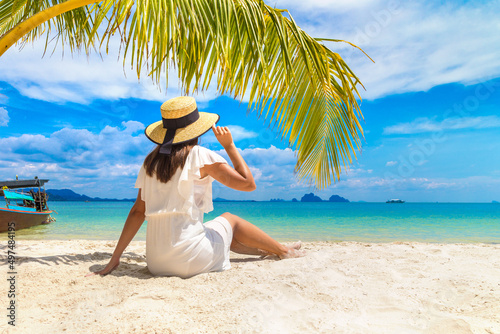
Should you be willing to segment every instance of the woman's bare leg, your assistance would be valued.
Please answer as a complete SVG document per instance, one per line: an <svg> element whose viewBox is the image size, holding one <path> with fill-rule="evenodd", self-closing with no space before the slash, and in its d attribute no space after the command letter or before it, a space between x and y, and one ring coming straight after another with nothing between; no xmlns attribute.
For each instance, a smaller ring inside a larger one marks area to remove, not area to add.
<svg viewBox="0 0 500 334"><path fill-rule="evenodd" d="M255 248L248 247L240 243L233 238L230 248L231 251L236 253L248 255L258 255L260 256L271 255L271 254L265 251Z"/></svg>
<svg viewBox="0 0 500 334"><path fill-rule="evenodd" d="M291 247L287 247L278 242L256 226L245 220L235 215L226 212L220 216L226 218L231 225L233 230L233 240L238 242L234 244L236 250L253 252L255 255L263 255L255 253L261 250L273 254L275 254L281 258L296 257L303 256L304 253L296 250L300 248L300 244L295 244ZM246 248L237 245L240 244ZM233 242L231 246L233 247Z"/></svg>
<svg viewBox="0 0 500 334"><path fill-rule="evenodd" d="M230 250L236 253L248 255L253 255L266 256L275 255L261 249L259 249L248 247L240 243L233 238L232 242L230 246ZM300 242L295 242L284 246L294 249L298 251L301 247L301 242L299 241Z"/></svg>

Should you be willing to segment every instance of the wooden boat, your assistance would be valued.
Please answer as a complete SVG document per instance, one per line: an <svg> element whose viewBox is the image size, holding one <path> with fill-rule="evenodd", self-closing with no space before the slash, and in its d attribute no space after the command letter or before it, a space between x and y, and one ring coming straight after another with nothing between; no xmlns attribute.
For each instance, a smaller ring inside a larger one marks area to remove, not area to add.
<svg viewBox="0 0 500 334"><path fill-rule="evenodd" d="M405 203L405 201L400 199L389 199L391 200L387 200L386 203Z"/></svg>
<svg viewBox="0 0 500 334"><path fill-rule="evenodd" d="M27 228L45 223L48 223L54 220L51 216L52 211L48 209L47 202L48 197L44 188L44 184L49 181L36 178L31 180L0 181L0 195L4 196L6 204L6 208L0 208L0 232L5 232L9 230L9 226L15 226L15 230ZM12 189L24 189L20 192L16 192Z"/></svg>

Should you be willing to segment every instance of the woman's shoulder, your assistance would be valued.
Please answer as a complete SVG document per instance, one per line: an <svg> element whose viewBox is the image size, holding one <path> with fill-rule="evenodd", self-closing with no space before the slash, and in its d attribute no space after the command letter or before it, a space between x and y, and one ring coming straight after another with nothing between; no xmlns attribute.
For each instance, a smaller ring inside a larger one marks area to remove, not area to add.
<svg viewBox="0 0 500 334"><path fill-rule="evenodd" d="M208 148L199 145L195 145L192 149L193 154L198 156L202 164L209 164L217 162L227 163L227 162L221 155L214 151Z"/></svg>
<svg viewBox="0 0 500 334"><path fill-rule="evenodd" d="M212 152L211 150L203 146L201 146L197 144L193 146L192 150L196 150L201 152L205 152L209 151Z"/></svg>
<svg viewBox="0 0 500 334"><path fill-rule="evenodd" d="M217 153L213 151L208 148L199 145L195 145L190 151L196 154L205 155L217 154Z"/></svg>

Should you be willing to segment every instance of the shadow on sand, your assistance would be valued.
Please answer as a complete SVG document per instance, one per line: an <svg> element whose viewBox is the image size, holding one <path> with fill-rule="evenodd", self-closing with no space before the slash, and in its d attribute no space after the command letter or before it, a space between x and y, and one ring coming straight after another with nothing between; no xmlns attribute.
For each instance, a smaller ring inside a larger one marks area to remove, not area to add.
<svg viewBox="0 0 500 334"><path fill-rule="evenodd" d="M95 252L91 253L83 254L40 256L41 257L31 256L18 256L16 259L16 265L20 267L27 265L31 263L36 263L47 266L70 265L78 265L84 263L98 262L110 259L112 254L107 252ZM132 252L125 252L120 259L120 266L108 275L117 276L127 276L145 279L154 277L147 268L146 263L146 259L144 255L140 255ZM89 272L82 274L84 275L104 269L107 263L105 264L92 264L89 268ZM0 261L7 261L7 256L0 256Z"/></svg>
<svg viewBox="0 0 500 334"><path fill-rule="evenodd" d="M19 266L29 265L31 263L36 263L48 266L61 265L77 265L89 262L97 262L110 259L112 254L108 252L95 252L91 253L83 254L40 256L41 257L27 256L20 256L16 257L16 264ZM147 279L156 277L149 272L146 263L146 259L145 255L141 255L133 252L125 252L120 259L120 266L108 275L119 277L125 276L134 277L140 279ZM239 263L254 262L273 259L272 257L261 258L261 257L250 256L245 258L233 258L229 261L233 263ZM92 272L96 272L104 269L107 263L103 264L92 264L89 268L89 272L84 274L85 275ZM7 262L8 258L2 255L0 261ZM6 247L2 246L0 249Z"/></svg>

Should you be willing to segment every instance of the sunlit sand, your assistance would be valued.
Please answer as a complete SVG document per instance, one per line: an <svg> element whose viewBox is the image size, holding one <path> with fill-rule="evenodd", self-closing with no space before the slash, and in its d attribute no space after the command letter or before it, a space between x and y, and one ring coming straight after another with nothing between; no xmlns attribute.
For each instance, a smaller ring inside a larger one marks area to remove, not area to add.
<svg viewBox="0 0 500 334"><path fill-rule="evenodd" d="M152 277L146 266L144 241L133 241L123 256L121 266L110 275L84 277L88 272L100 269L107 263L115 245L115 241L59 240L17 240L17 288L19 292L16 300L18 308L16 328L9 327L4 320L0 328L5 333L92 333L242 333L345 333L471 333L500 333L500 245L485 244L367 243L303 243L302 247L308 254L304 257L283 260L265 259L255 256L232 254L232 269L224 272L204 274L185 280L173 277Z"/></svg>

